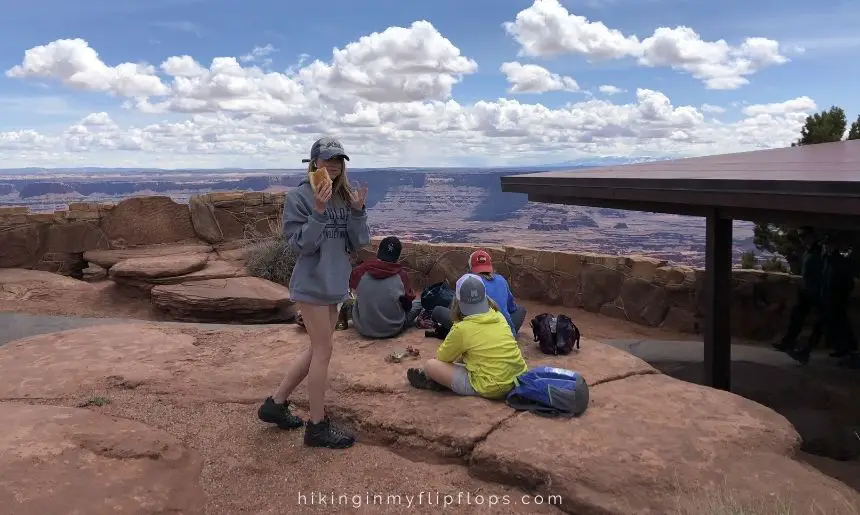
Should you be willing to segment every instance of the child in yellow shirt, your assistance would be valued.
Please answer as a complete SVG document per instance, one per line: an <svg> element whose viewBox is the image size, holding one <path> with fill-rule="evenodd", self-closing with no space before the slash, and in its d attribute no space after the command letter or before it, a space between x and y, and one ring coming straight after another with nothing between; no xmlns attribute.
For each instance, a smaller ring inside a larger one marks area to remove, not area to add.
<svg viewBox="0 0 860 515"><path fill-rule="evenodd" d="M463 275L457 282L454 301L451 308L454 325L438 349L436 359L428 360L423 369L412 368L407 371L407 379L414 388L440 390L449 389L460 395L484 397L490 399L504 399L514 385L514 379L528 370L527 364L504 316L494 301L487 296L484 284L480 277L471 273Z"/></svg>

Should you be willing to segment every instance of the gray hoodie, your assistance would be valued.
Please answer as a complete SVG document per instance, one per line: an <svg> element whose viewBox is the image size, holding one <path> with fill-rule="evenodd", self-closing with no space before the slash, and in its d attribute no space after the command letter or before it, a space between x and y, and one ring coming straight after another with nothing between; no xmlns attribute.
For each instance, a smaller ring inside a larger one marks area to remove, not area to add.
<svg viewBox="0 0 860 515"><path fill-rule="evenodd" d="M333 195L322 215L314 210L314 194L309 182L307 178L286 195L283 214L283 230L291 248L298 256L289 284L292 301L326 305L336 304L345 300L348 296L351 269L350 252L368 244L370 240L366 209L355 211L337 195Z"/></svg>

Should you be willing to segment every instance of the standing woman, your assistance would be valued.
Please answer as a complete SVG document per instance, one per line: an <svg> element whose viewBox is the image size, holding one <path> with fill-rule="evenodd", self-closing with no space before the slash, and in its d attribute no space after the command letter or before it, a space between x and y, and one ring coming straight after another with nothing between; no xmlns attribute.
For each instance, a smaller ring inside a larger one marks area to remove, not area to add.
<svg viewBox="0 0 860 515"><path fill-rule="evenodd" d="M298 304L311 344L290 366L283 381L273 395L267 397L258 411L259 420L275 424L282 429L297 429L306 423L290 412L289 396L307 375L310 418L305 425L304 444L313 447L346 448L353 445L355 438L331 424L325 412L324 403L333 336L338 316L337 305L348 298L351 267L350 252L369 243L370 238L365 205L367 186L352 190L347 179L345 162L349 160L340 142L332 138L324 137L313 144L308 162L308 177L286 195L283 218L283 230L292 251L298 255L289 285L292 300ZM324 167L331 180L312 185L312 174Z"/></svg>

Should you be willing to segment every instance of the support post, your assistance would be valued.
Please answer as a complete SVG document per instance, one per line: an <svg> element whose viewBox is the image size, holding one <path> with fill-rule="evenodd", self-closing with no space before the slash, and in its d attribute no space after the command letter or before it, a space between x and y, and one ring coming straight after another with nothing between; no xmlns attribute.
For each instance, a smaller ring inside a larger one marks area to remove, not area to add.
<svg viewBox="0 0 860 515"><path fill-rule="evenodd" d="M731 299L732 219L722 217L718 209L714 209L707 215L706 232L706 269L704 291L705 296L704 371L705 385L730 392L731 358Z"/></svg>

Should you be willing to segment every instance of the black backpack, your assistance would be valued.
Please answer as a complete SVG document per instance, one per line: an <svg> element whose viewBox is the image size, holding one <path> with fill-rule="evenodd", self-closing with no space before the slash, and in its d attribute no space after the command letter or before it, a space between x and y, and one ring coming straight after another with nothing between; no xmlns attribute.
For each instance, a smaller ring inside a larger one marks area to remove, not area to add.
<svg viewBox="0 0 860 515"><path fill-rule="evenodd" d="M542 313L531 320L534 341L538 343L540 349L544 354L555 355L567 355L575 348L579 351L580 345L580 330L567 315L561 314L554 316L548 313Z"/></svg>
<svg viewBox="0 0 860 515"><path fill-rule="evenodd" d="M424 289L421 295L421 305L424 310L431 314L434 308L438 306L450 307L455 296L455 292L446 282L442 281L429 286Z"/></svg>

